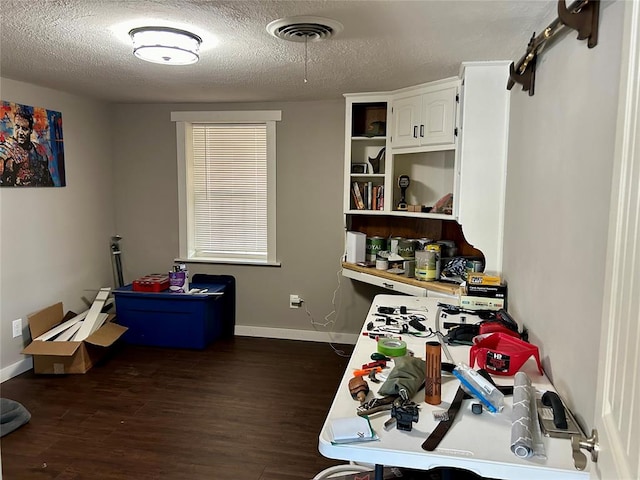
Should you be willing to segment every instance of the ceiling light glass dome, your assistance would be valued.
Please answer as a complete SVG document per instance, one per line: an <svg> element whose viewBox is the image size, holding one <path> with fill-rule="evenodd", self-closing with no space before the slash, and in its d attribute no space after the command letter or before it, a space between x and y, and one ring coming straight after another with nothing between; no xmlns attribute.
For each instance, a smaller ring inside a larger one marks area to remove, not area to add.
<svg viewBox="0 0 640 480"><path fill-rule="evenodd" d="M133 52L136 57L149 62L168 65L189 65L197 62L199 58L199 49L202 41L200 37L190 32L168 27L141 27L132 29L129 34L133 42Z"/></svg>

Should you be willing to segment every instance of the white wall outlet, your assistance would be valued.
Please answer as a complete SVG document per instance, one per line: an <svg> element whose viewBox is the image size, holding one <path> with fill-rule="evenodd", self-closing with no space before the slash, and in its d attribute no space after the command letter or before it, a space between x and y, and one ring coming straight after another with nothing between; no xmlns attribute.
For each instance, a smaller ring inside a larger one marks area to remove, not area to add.
<svg viewBox="0 0 640 480"><path fill-rule="evenodd" d="M17 319L12 322L13 339L14 338L22 336L22 319Z"/></svg>
<svg viewBox="0 0 640 480"><path fill-rule="evenodd" d="M290 294L290 308L300 308L302 303L302 299L298 295Z"/></svg>

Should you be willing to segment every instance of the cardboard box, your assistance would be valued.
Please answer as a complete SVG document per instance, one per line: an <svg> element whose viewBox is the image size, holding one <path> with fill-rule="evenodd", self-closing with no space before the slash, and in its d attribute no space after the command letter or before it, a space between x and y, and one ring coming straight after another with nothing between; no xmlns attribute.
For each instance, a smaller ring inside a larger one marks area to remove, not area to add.
<svg viewBox="0 0 640 480"><path fill-rule="evenodd" d="M500 277L496 275L490 275L486 273L478 272L469 272L467 276L467 285L493 285L497 286L502 285L502 281Z"/></svg>
<svg viewBox="0 0 640 480"><path fill-rule="evenodd" d="M347 231L346 250L346 262L353 263L364 262L366 253L366 234L359 232L351 231Z"/></svg>
<svg viewBox="0 0 640 480"><path fill-rule="evenodd" d="M468 284L466 288L467 292L467 295L479 297L500 298L507 299L507 285L498 285Z"/></svg>
<svg viewBox="0 0 640 480"><path fill-rule="evenodd" d="M505 300L500 298L494 298L473 296L462 295L460 298L460 306L463 308L473 310L499 310L505 308Z"/></svg>
<svg viewBox="0 0 640 480"><path fill-rule="evenodd" d="M111 346L126 332L127 328L112 322L114 315L110 315L106 322L86 339L82 341L32 341L21 353L33 355L34 373L39 374L80 374L85 373L98 361L103 357ZM62 303L60 302L28 316L29 327L32 338L36 338L61 323L64 317Z"/></svg>

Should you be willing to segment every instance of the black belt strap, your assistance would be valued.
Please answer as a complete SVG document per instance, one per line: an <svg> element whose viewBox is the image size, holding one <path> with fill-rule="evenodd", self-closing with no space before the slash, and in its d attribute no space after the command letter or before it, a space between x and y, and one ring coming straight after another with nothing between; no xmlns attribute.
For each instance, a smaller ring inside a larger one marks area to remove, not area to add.
<svg viewBox="0 0 640 480"><path fill-rule="evenodd" d="M433 451L440 443L453 423L457 413L466 394L460 385L451 404L451 405L447 412L448 416L448 420L444 421L441 421L429 436L422 445L423 450Z"/></svg>
<svg viewBox="0 0 640 480"><path fill-rule="evenodd" d="M448 416L448 421L441 421L425 441L422 445L422 449L429 451L435 450L446 434L449 429L452 425L456 415L457 414L464 399L474 398L465 392L460 385L447 412ZM494 385L505 395L513 395L513 386L497 386L486 370L479 368L478 373Z"/></svg>

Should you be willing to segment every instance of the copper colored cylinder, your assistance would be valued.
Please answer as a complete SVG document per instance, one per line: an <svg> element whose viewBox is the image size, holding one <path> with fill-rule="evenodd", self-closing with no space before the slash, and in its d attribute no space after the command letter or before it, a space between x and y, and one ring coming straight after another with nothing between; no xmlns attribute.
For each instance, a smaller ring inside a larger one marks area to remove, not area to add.
<svg viewBox="0 0 640 480"><path fill-rule="evenodd" d="M426 342L425 355L426 370L425 389L425 402L432 405L439 405L441 402L441 344L435 340L430 342Z"/></svg>

